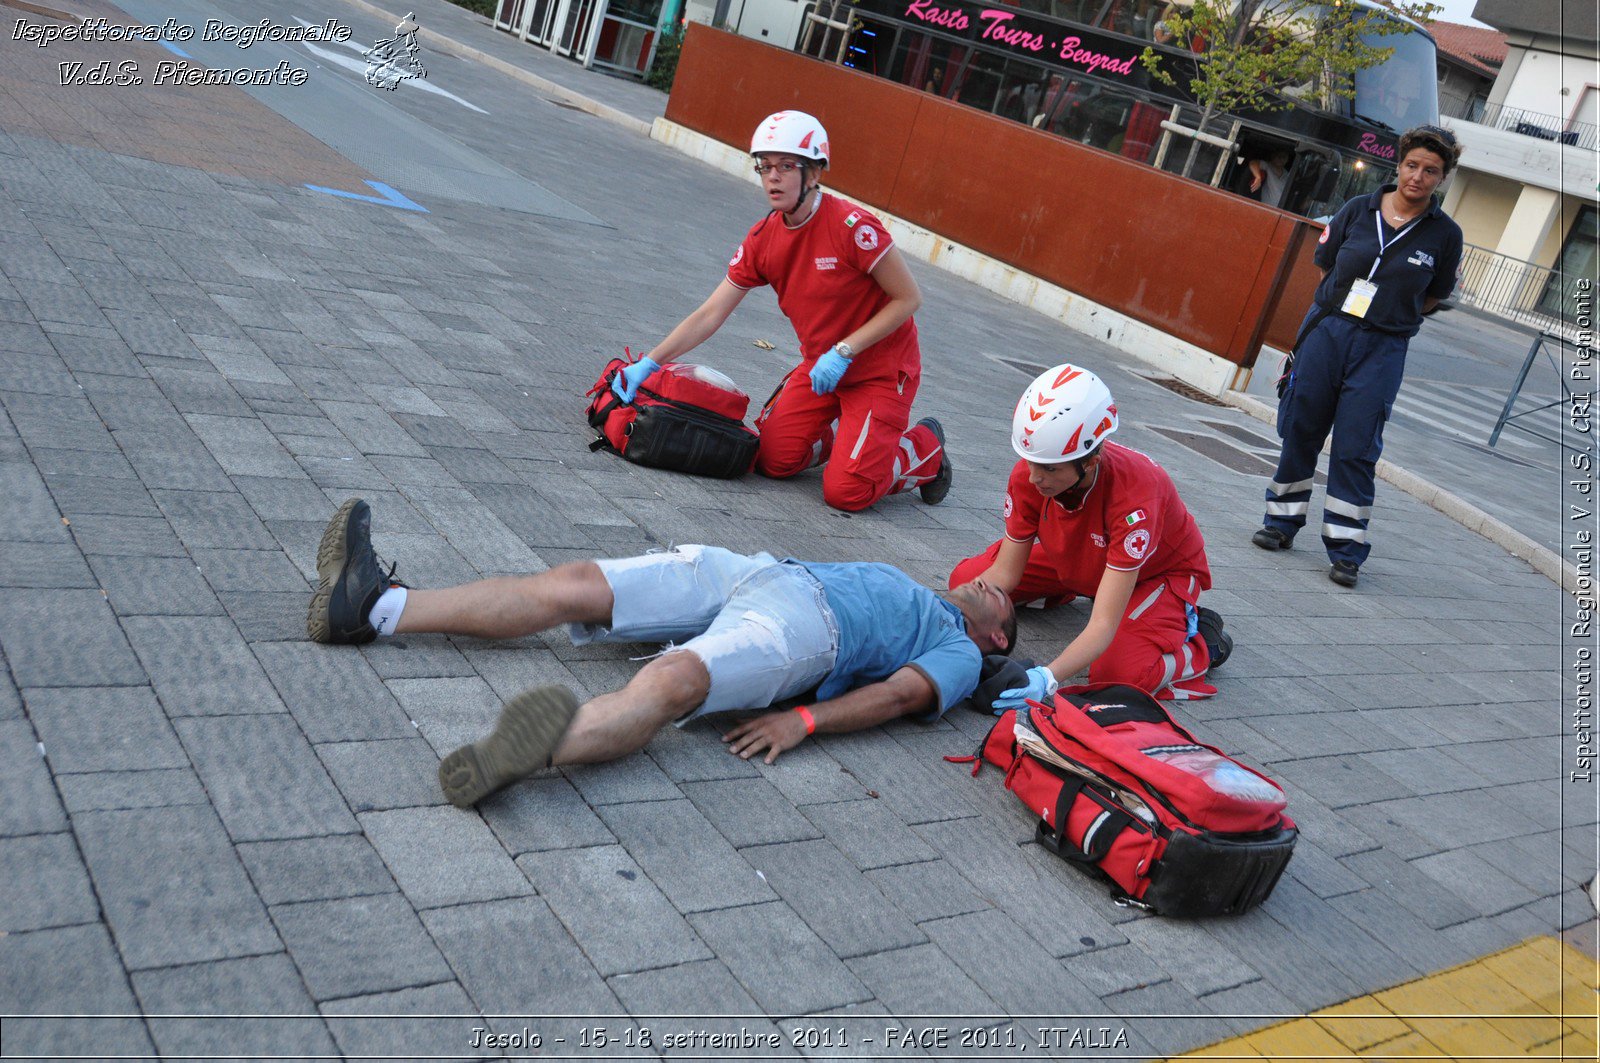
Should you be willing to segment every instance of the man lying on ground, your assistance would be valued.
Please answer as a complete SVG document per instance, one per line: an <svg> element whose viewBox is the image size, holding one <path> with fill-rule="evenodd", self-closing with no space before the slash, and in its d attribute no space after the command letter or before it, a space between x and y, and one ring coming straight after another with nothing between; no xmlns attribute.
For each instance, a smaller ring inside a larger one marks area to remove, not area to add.
<svg viewBox="0 0 1600 1063"><path fill-rule="evenodd" d="M322 643L360 644L384 635L434 633L516 639L566 623L575 645L594 641L667 643L625 687L582 704L562 685L528 689L509 700L490 735L445 757L438 773L450 802L465 808L545 766L609 761L640 750L665 724L732 710L761 709L816 688L815 703L742 721L722 735L731 752L745 758L764 752L767 764L814 732L851 732L911 714L929 722L973 693L984 654L1009 651L1016 637L1015 610L1005 594L979 580L957 587L941 598L889 565L870 563L808 563L692 545L636 558L574 562L531 576L493 578L447 589L410 589L383 570L370 541L371 507L351 498L334 514L318 552L319 585L308 610L307 634Z"/></svg>

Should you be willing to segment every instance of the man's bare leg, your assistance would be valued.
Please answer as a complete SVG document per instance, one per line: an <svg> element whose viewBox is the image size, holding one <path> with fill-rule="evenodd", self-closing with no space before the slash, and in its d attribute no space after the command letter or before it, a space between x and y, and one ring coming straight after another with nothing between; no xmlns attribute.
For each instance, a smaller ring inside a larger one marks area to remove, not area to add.
<svg viewBox="0 0 1600 1063"><path fill-rule="evenodd" d="M535 575L491 578L451 588L409 590L395 633L438 633L467 635L490 639L515 638L533 634L564 623L610 624L614 596L599 566L591 561L571 562Z"/></svg>
<svg viewBox="0 0 1600 1063"><path fill-rule="evenodd" d="M701 659L690 651L674 651L652 660L621 690L598 697L581 706L566 687L545 686L523 692L510 699L489 736L449 754L440 764L439 779L445 796L458 807L469 807L502 788L552 764L601 763L641 750L661 728L699 706L709 693L710 676Z"/></svg>

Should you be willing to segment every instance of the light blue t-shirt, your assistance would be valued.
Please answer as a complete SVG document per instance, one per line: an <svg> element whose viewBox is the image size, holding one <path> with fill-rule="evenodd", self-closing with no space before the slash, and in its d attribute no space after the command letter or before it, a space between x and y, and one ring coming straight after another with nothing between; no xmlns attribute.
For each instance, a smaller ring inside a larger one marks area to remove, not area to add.
<svg viewBox="0 0 1600 1063"><path fill-rule="evenodd" d="M934 685L938 700L937 707L921 719L935 720L954 704L970 696L978 684L983 655L966 632L965 620L959 609L890 565L875 563L800 563L821 585L839 626L839 648L834 667L818 688L817 697L821 701L885 679L904 666L914 667Z"/></svg>

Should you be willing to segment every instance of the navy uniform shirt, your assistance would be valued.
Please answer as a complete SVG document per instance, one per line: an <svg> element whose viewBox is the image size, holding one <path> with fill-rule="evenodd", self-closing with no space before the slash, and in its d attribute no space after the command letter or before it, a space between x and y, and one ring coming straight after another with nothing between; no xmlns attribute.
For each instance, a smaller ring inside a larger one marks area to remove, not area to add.
<svg viewBox="0 0 1600 1063"><path fill-rule="evenodd" d="M1371 194L1348 201L1330 221L1314 253L1315 265L1328 272L1315 292L1315 303L1334 313L1340 309L1355 280L1367 278L1380 249L1378 225L1382 224L1387 248L1371 280L1379 288L1363 320L1368 327L1408 337L1419 331L1425 297L1446 298L1455 286L1464 241L1459 226L1441 209L1438 195L1433 196L1429 208L1399 235L1381 219L1381 197L1396 188L1392 183Z"/></svg>

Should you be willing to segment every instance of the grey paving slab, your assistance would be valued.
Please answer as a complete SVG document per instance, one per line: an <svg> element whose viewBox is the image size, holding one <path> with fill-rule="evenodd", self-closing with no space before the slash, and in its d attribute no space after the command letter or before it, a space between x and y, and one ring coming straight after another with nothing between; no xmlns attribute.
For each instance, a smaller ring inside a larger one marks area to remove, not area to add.
<svg viewBox="0 0 1600 1063"><path fill-rule="evenodd" d="M257 591L221 591L217 596L222 606L245 640L252 644L279 642L303 643L306 637L305 619L308 596L304 591Z"/></svg>
<svg viewBox="0 0 1600 1063"><path fill-rule="evenodd" d="M806 1014L870 1000L872 994L787 905L776 902L695 914L689 919L697 932L768 1015Z"/></svg>
<svg viewBox="0 0 1600 1063"><path fill-rule="evenodd" d="M683 799L607 805L597 810L606 826L677 910L686 913L775 900L770 884L757 874L759 863L747 862L751 852L741 855L689 801ZM692 860L684 860L684 853L694 853Z"/></svg>
<svg viewBox="0 0 1600 1063"><path fill-rule="evenodd" d="M884 801L870 798L866 800L810 805L803 812L834 845L863 870L932 860L936 855Z"/></svg>
<svg viewBox="0 0 1600 1063"><path fill-rule="evenodd" d="M183 718L173 724L231 837L238 842L351 832L358 828L347 805L293 719L281 714Z"/></svg>
<svg viewBox="0 0 1600 1063"><path fill-rule="evenodd" d="M90 924L0 936L0 969L7 973L0 981L0 1011L13 1016L40 1015L118 1015L130 1017L108 1020L11 1018L6 1023L6 1053L12 1055L103 1057L150 1055L154 1050L141 1019L135 1018L136 1004L114 946L103 924Z"/></svg>
<svg viewBox="0 0 1600 1063"><path fill-rule="evenodd" d="M947 863L938 859L925 862L901 864L866 871L866 878L909 918L916 922L965 914L990 907L990 903Z"/></svg>
<svg viewBox="0 0 1600 1063"><path fill-rule="evenodd" d="M300 977L286 954L278 954L212 962L134 973L131 979L142 1010L153 1015L181 1015L185 1018L149 1018L149 1030L160 1052L168 1056L213 1057L231 1055L331 1055L335 1047L325 1024L319 1017Z"/></svg>
<svg viewBox="0 0 1600 1063"><path fill-rule="evenodd" d="M890 1012L897 1015L951 1016L1000 1014L1004 1011L946 954L936 945L929 943L847 960L848 967Z"/></svg>
<svg viewBox="0 0 1600 1063"><path fill-rule="evenodd" d="M364 813L360 824L412 904L420 909L485 901L532 894L533 888L478 815L447 807L402 809Z"/></svg>
<svg viewBox="0 0 1600 1063"><path fill-rule="evenodd" d="M97 922L99 909L90 887L88 874L78 853L75 841L67 832L0 839L0 877L7 883L10 899L0 919L0 931L10 933Z"/></svg>
<svg viewBox="0 0 1600 1063"><path fill-rule="evenodd" d="M347 834L284 840L240 843L238 851L262 900L270 906L309 901L341 900L353 897L395 892L397 887L393 877L365 835Z"/></svg>
<svg viewBox="0 0 1600 1063"><path fill-rule="evenodd" d="M8 588L65 589L95 587L99 584L76 546L69 543L9 542L0 547L0 586Z"/></svg>
<svg viewBox="0 0 1600 1063"><path fill-rule="evenodd" d="M503 706L502 700L478 677L464 678L429 678L392 680L385 684L407 719L416 723L418 731L441 758L462 745L476 741L491 730Z"/></svg>
<svg viewBox="0 0 1600 1063"><path fill-rule="evenodd" d="M187 557L115 557L91 556L89 562L114 611L120 616L214 616L223 613L223 606L194 563Z"/></svg>
<svg viewBox="0 0 1600 1063"><path fill-rule="evenodd" d="M610 845L617 840L602 820L566 779L558 774L549 774L523 781L480 804L480 812L501 843L514 855L556 849L568 849Z"/></svg>
<svg viewBox="0 0 1600 1063"><path fill-rule="evenodd" d="M653 737L648 747L648 755L673 782L678 783L733 779L754 779L760 777L757 769L747 761L728 752L729 747L720 740L723 726L719 721L708 721L707 727L677 728L664 728Z"/></svg>
<svg viewBox="0 0 1600 1063"><path fill-rule="evenodd" d="M157 490L152 493L177 535L189 551L211 548L273 550L277 543L252 507L235 492L177 491Z"/></svg>
<svg viewBox="0 0 1600 1063"><path fill-rule="evenodd" d="M397 893L276 905L271 915L313 998L320 1002L437 983L453 976L409 904Z"/></svg>
<svg viewBox="0 0 1600 1063"><path fill-rule="evenodd" d="M189 762L150 687L100 687L96 688L49 688L28 690L26 697L28 713L46 750L51 768L58 773L134 771L188 767Z"/></svg>
<svg viewBox="0 0 1600 1063"><path fill-rule="evenodd" d="M1100 1002L1016 922L1002 911L993 909L939 920L931 920L920 925L931 941L956 962L973 982L1013 1014L1059 1015L1076 1013L1093 1014L1100 1012ZM990 947L976 951L963 945L976 940L990 941Z"/></svg>
<svg viewBox="0 0 1600 1063"><path fill-rule="evenodd" d="M215 591L307 593L307 581L274 544L271 549L192 549L190 553L195 567Z"/></svg>
<svg viewBox="0 0 1600 1063"><path fill-rule="evenodd" d="M437 782L438 759L426 742L412 738L365 742L327 743L317 747L317 754L351 809L358 813L370 811L443 804L445 800Z"/></svg>
<svg viewBox="0 0 1600 1063"><path fill-rule="evenodd" d="M66 819L33 730L25 719L0 720L0 797L0 836L7 837L65 830Z"/></svg>
<svg viewBox="0 0 1600 1063"><path fill-rule="evenodd" d="M117 556L182 558L187 555L184 546L164 519L83 515L72 524L73 535L80 549L86 554L101 554Z"/></svg>
<svg viewBox="0 0 1600 1063"><path fill-rule="evenodd" d="M72 821L98 896L126 966L132 970L280 951L280 942L220 822L208 807L181 806L152 809L75 813Z"/></svg>
<svg viewBox="0 0 1600 1063"><path fill-rule="evenodd" d="M612 1014L621 1009L616 995L542 899L522 897L434 909L422 913L423 922L475 1004L488 1014L513 1015L526 1013L534 1007L544 1014ZM676 965L653 973L675 974L695 965ZM618 979L646 977L622 975Z"/></svg>
<svg viewBox="0 0 1600 1063"><path fill-rule="evenodd" d="M1036 943L1056 957L1068 957L1095 947L1105 948L1127 939L1101 912L1105 903L1103 890L1087 878L1068 880L1025 858L1012 838L1001 836L973 821L952 821L921 825L915 831L984 897L1008 916L1029 927ZM1087 937L1094 943L1090 946L1082 940Z"/></svg>
<svg viewBox="0 0 1600 1063"><path fill-rule="evenodd" d="M683 917L620 845L529 853L516 861L601 974L606 976L710 958L712 953Z"/></svg>
<svg viewBox="0 0 1600 1063"><path fill-rule="evenodd" d="M17 684L24 686L76 686L139 685L147 679L104 598L95 590L39 590L21 589L0 596L0 638Z"/></svg>
<svg viewBox="0 0 1600 1063"><path fill-rule="evenodd" d="M206 805L210 799L191 768L180 768L131 771L117 771L56 775L56 784L67 812L74 815L85 812L167 807L181 805Z"/></svg>
<svg viewBox="0 0 1600 1063"><path fill-rule="evenodd" d="M313 742L409 738L416 733L393 697L360 654L347 647L328 647L305 642L257 644L253 652L307 737Z"/></svg>
<svg viewBox="0 0 1600 1063"><path fill-rule="evenodd" d="M474 1039L473 1030L485 1026L460 986L452 981L437 984L341 999L321 1005L328 1025L345 1057L371 1058L458 1055L466 1048L469 1052Z"/></svg>
<svg viewBox="0 0 1600 1063"><path fill-rule="evenodd" d="M285 706L233 623L226 618L190 617L136 617L125 620L123 626L168 715L175 718L183 716L282 713Z"/></svg>
<svg viewBox="0 0 1600 1063"><path fill-rule="evenodd" d="M783 794L764 778L682 783L680 789L735 848L821 838L816 825L784 798Z"/></svg>
<svg viewBox="0 0 1600 1063"><path fill-rule="evenodd" d="M1497 914L1530 902L1536 898L1534 893L1514 878L1497 869L1472 849L1455 849L1414 860L1412 865L1429 878L1441 884L1463 900L1477 914Z"/></svg>
<svg viewBox="0 0 1600 1063"><path fill-rule="evenodd" d="M589 804L595 806L636 802L670 800L680 792L670 779L646 753L638 753L624 759L603 764L571 766L562 769L563 773Z"/></svg>
<svg viewBox="0 0 1600 1063"><path fill-rule="evenodd" d="M741 851L746 859L765 875L766 881L838 955L846 958L918 944L925 940L924 934L867 879L829 841L822 840L753 847Z"/></svg>

